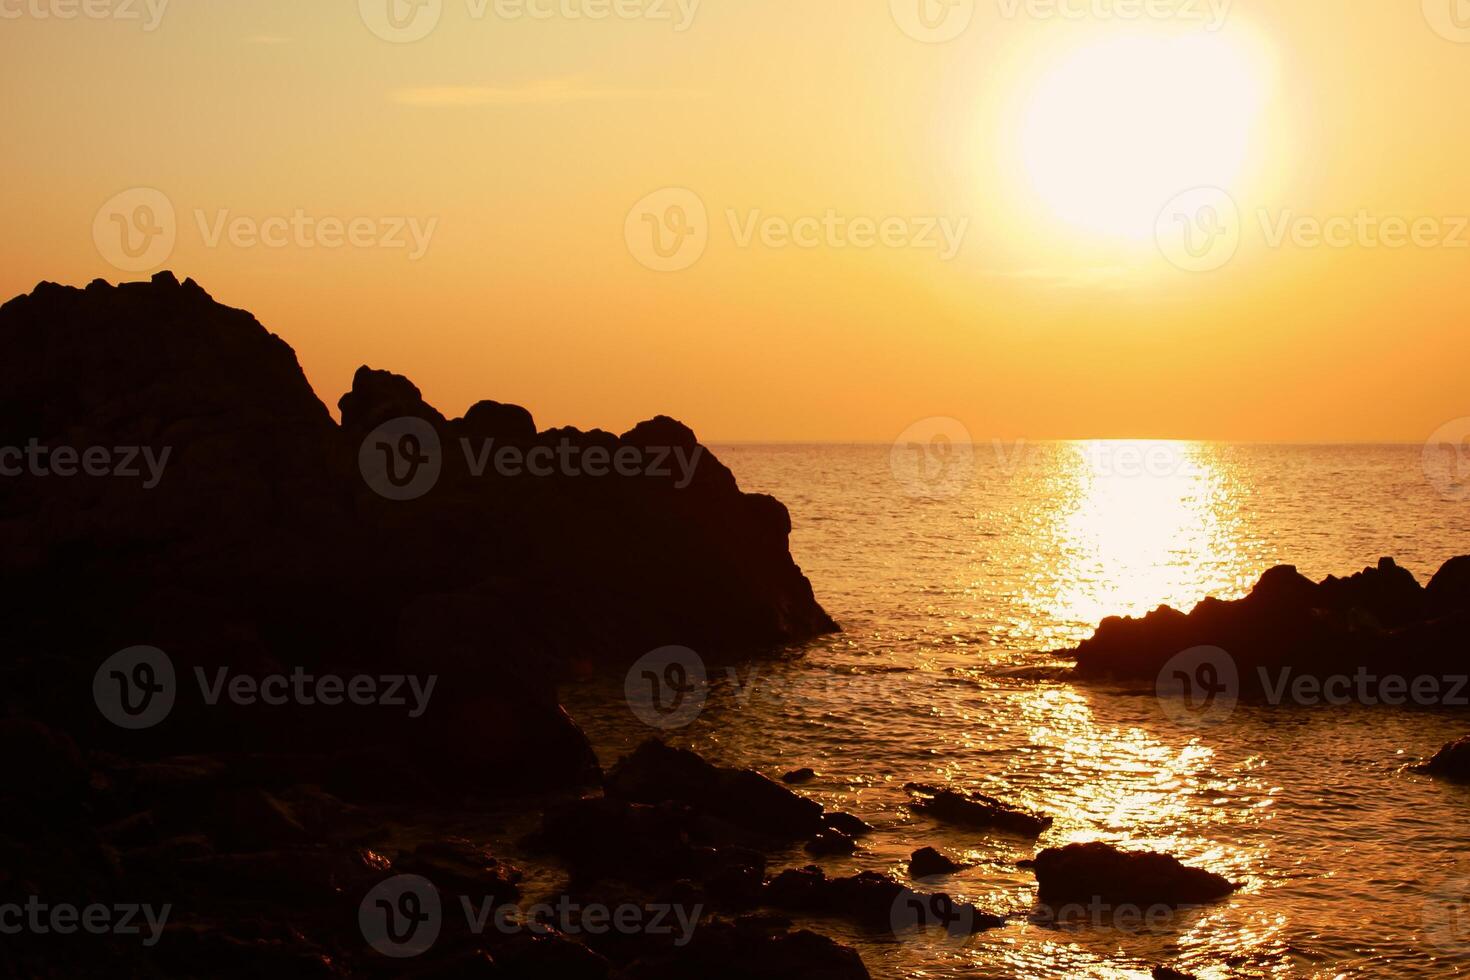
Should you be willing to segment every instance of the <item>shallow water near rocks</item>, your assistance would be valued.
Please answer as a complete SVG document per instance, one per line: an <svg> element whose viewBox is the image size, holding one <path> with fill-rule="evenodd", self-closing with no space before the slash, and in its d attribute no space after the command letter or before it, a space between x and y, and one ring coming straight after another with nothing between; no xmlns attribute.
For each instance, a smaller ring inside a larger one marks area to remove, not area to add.
<svg viewBox="0 0 1470 980"><path fill-rule="evenodd" d="M605 766L651 734L772 776L807 765L820 775L799 790L876 825L856 856L816 861L794 850L771 866L821 863L831 874L873 869L905 875L908 853L927 844L963 855L971 867L931 884L1014 919L1009 926L961 941L936 932L895 940L830 920L813 927L858 948L874 977L1140 978L1161 961L1207 977L1440 977L1470 974L1470 790L1404 771L1470 727L1467 708L1241 705L1221 723L1204 728L1174 720L1148 689L1070 683L1065 662L1045 652L1074 644L1108 614L1141 614L1163 603L1186 609L1205 595L1237 598L1271 565L1291 562L1312 578L1349 573L1390 554L1424 581L1450 556L1470 552L1470 503L1444 499L1424 473L1420 446L1304 447L1098 443L979 447L971 460L893 459L888 447L729 446L716 451L747 491L772 492L793 512L792 551L844 632L792 656L710 668L709 699L696 721L676 731L654 732L630 712L619 676L565 688L563 702L592 738ZM1035 877L1015 865L1043 847L1090 839L1167 852L1244 884L1235 897L1151 928L1086 919L1058 925L1035 919ZM1052 814L1057 821L1038 841L942 826L904 808L908 781L950 782Z"/></svg>

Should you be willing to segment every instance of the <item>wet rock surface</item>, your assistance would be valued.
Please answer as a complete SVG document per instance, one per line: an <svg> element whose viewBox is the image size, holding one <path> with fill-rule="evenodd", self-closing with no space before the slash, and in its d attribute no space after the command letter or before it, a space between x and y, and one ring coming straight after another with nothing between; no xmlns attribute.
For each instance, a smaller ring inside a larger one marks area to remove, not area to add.
<svg viewBox="0 0 1470 980"><path fill-rule="evenodd" d="M155 936L27 933L4 937L3 976L546 977L670 976L725 958L728 976L867 976L855 954L812 934L710 917L711 935L683 948L664 935L626 943L569 936L557 928L468 928L461 897L488 911L525 899L523 873L462 825L487 806L598 787L603 776L585 736L556 702L557 678L597 668L620 672L651 649L673 643L704 651L769 649L835 630L789 553L790 515L776 499L741 493L732 474L679 422L660 416L623 433L539 430L524 408L484 401L456 420L436 412L407 378L363 367L340 403L340 425L310 388L291 348L245 312L219 305L197 284L162 272L149 282L70 288L46 283L0 308L0 446L46 449L0 483L0 807L0 902L162 910ZM820 807L755 774L685 764L683 789L650 807L626 796L552 806L546 821L587 896L610 895L589 871L629 872L627 859L603 870L587 841L621 841L648 867L635 898L737 909L759 900L766 859L743 842L828 834ZM403 960L372 943L361 916L420 908L367 901L384 882L406 876L426 882L443 907L438 938L418 956ZM480 462L505 447L553 464L545 476ZM630 466L595 474L587 462L621 458ZM616 785L635 796L638 779L630 768ZM139 647L143 661L111 659Z"/></svg>
<svg viewBox="0 0 1470 980"><path fill-rule="evenodd" d="M1470 735L1444 745L1430 760L1415 767L1417 771L1459 782L1470 782Z"/></svg>
<svg viewBox="0 0 1470 980"><path fill-rule="evenodd" d="M1291 668L1295 674L1319 677L1354 674L1358 669L1403 676L1458 677L1466 674L1467 660L1463 638L1470 629L1470 556L1449 560L1425 587L1389 557L1352 576L1313 582L1288 565L1268 570L1248 595L1232 602L1206 598L1187 614L1164 606L1140 619L1113 617L1102 621L1093 636L1071 651L1079 677L1120 676L1154 680L1176 654L1201 647L1217 647L1231 656L1240 692L1250 697L1265 694L1267 681L1281 668Z"/></svg>
<svg viewBox="0 0 1470 980"><path fill-rule="evenodd" d="M1037 837L1052 824L1053 818L1024 809L978 792L918 783L909 783L904 787L914 798L913 809L943 822L977 828L991 828L1028 837Z"/></svg>
<svg viewBox="0 0 1470 980"><path fill-rule="evenodd" d="M909 860L909 868L910 876L917 879L952 874L962 869L966 866L940 851L930 846L914 851Z"/></svg>
<svg viewBox="0 0 1470 980"><path fill-rule="evenodd" d="M1038 896L1041 901L1055 905L1067 903L1143 906L1162 905L1174 907L1206 904L1231 895L1239 886L1213 872L1186 866L1170 855L1152 852L1128 852L1101 842L1073 844L1041 851L1032 864L1038 883Z"/></svg>

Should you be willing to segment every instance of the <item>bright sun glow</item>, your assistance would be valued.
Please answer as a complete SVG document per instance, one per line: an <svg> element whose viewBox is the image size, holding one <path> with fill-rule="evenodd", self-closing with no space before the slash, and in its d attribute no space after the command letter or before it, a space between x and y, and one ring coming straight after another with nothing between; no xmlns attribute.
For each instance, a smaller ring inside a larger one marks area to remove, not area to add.
<svg viewBox="0 0 1470 980"><path fill-rule="evenodd" d="M1029 104L1020 135L1024 165L1037 195L1064 221L1096 233L1142 239L1151 235L1160 209L1178 193L1207 184L1231 189L1251 150L1251 130L1259 114L1263 92L1261 72L1244 47L1216 34L1176 37L1128 37L1092 44L1064 59L1041 79Z"/></svg>

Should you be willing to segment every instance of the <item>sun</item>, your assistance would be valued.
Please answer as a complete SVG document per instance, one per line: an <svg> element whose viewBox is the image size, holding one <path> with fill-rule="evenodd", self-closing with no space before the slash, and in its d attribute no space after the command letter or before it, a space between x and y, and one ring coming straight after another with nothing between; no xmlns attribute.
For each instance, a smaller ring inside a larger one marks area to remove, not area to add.
<svg viewBox="0 0 1470 980"><path fill-rule="evenodd" d="M1022 165L1039 200L1067 224L1104 236L1143 239L1152 235L1160 209L1179 193L1201 186L1232 187L1252 153L1252 135L1261 112L1264 87L1263 72L1247 46L1217 33L1176 36L1131 36L1095 42L1064 57L1040 78L1025 107L1019 138Z"/></svg>

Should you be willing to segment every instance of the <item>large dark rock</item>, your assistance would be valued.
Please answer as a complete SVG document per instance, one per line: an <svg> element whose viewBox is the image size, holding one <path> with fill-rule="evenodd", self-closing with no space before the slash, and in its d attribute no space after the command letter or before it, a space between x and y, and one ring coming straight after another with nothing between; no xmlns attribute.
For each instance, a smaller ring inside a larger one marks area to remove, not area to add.
<svg viewBox="0 0 1470 980"><path fill-rule="evenodd" d="M1415 767L1418 771L1433 775L1440 776L1453 781L1470 782L1470 735L1445 745L1428 761Z"/></svg>
<svg viewBox="0 0 1470 980"><path fill-rule="evenodd" d="M1447 678L1466 674L1470 658L1462 639L1470 629L1470 557L1449 560L1425 588L1390 558L1347 578L1330 577L1316 584L1289 565L1267 570L1249 595L1233 602L1207 598L1187 614L1164 606L1140 619L1112 617L1103 621L1092 636L1072 651L1080 677L1121 676L1153 680L1173 657L1198 647L1222 648L1234 661L1240 694L1258 695L1288 667L1293 677L1352 675L1361 667L1378 675Z"/></svg>
<svg viewBox="0 0 1470 980"><path fill-rule="evenodd" d="M290 347L245 312L217 304L196 284L163 272L148 282L70 288L47 283L0 308L0 447L140 447L137 478L24 474L0 480L0 676L11 710L66 732L79 746L140 756L204 752L314 753L344 761L336 786L385 797L430 786L485 796L576 785L596 778L596 762L582 734L556 704L554 684L562 672L597 660L617 671L655 647L677 642L701 651L779 645L835 629L788 553L789 516L777 501L741 493L732 474L679 423L660 417L620 436L566 429L539 434L525 409L484 401L459 420L445 419L407 378L363 368L340 403L341 426L313 393ZM429 708L419 718L385 708L205 705L194 673L260 676L300 668L313 674L436 677ZM106 656L142 643L165 651L179 679L179 700L164 723L127 733L103 720L91 699L92 677ZM389 500L371 487L361 464L379 448L365 440L378 426L407 417L422 420L438 436L442 474L414 499ZM474 472L470 462L504 446L636 451L669 471L596 477L556 468L551 477Z"/></svg>
<svg viewBox="0 0 1470 980"><path fill-rule="evenodd" d="M870 976L857 952L807 930L789 932L752 917L731 923L720 922L700 926L687 946L638 960L617 976L622 980L684 980L695 977L717 980L866 980Z"/></svg>
<svg viewBox="0 0 1470 980"><path fill-rule="evenodd" d="M782 871L766 884L764 903L775 908L813 915L845 918L865 928L902 932L909 929L940 926L954 934L966 936L1005 925L1005 918L981 910L970 904L956 901L946 894L914 891L886 875L869 871L845 877L830 878L818 866Z"/></svg>
<svg viewBox="0 0 1470 980"><path fill-rule="evenodd" d="M913 809L927 814L939 821L977 828L992 828L1033 838L1038 836L1052 824L1053 818L1024 809L981 793L909 782L905 788L914 798Z"/></svg>
<svg viewBox="0 0 1470 980"><path fill-rule="evenodd" d="M714 766L693 752L668 746L656 740L649 740L618 762L607 774L606 789L610 797L638 803L651 804L675 801L756 834L779 840L814 838L829 831L823 820L823 807L754 771Z"/></svg>
<svg viewBox="0 0 1470 980"><path fill-rule="evenodd" d="M1125 852L1103 842L1091 842L1044 850L1035 859L1033 868L1037 878L1039 900L1053 905L1102 903L1110 905L1130 905L1142 908L1155 905L1182 906L1203 904L1225 898L1240 887L1214 872L1186 866L1170 855L1152 852Z"/></svg>
<svg viewBox="0 0 1470 980"><path fill-rule="evenodd" d="M941 851L932 847L926 847L913 851L909 861L910 876L914 878L924 878L952 874L963 869L965 865L956 861Z"/></svg>

